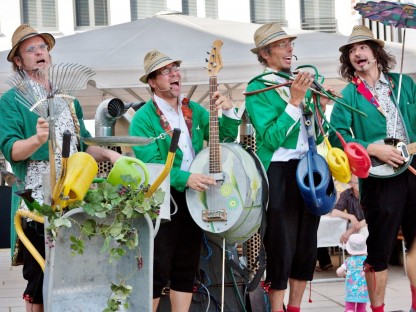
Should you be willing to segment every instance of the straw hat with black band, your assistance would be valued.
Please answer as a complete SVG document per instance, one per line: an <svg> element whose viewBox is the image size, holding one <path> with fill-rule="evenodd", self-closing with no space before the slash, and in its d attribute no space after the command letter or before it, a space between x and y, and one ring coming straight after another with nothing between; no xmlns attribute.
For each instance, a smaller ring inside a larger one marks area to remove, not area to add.
<svg viewBox="0 0 416 312"><path fill-rule="evenodd" d="M139 80L144 83L147 83L148 78L149 74L150 74L163 67L172 63L174 63L181 64L182 60L174 60L169 57L166 55L155 49L147 53L144 59L144 63L145 75L141 76Z"/></svg>
<svg viewBox="0 0 416 312"><path fill-rule="evenodd" d="M254 34L254 40L256 47L251 49L252 53L257 54L260 50L262 48L273 42L285 39L289 39L293 40L297 38L296 36L292 36L287 34L278 23L274 22L272 23L268 23L263 25L256 30Z"/></svg>
<svg viewBox="0 0 416 312"><path fill-rule="evenodd" d="M48 46L48 51L52 50L55 44L55 39L51 34L47 33L41 33L37 32L34 28L26 24L22 24L17 28L13 34L12 39L12 48L7 57L8 62L13 62L13 58L16 54L16 52L19 46L23 41L32 37L38 36L42 37L45 42Z"/></svg>
<svg viewBox="0 0 416 312"><path fill-rule="evenodd" d="M382 47L384 47L384 41L377 39L375 39L373 34L371 30L367 27L363 25L357 25L359 26L354 26L351 34L348 40L348 43L340 47L338 51L343 52L347 49L353 44L368 41L372 41L376 43Z"/></svg>

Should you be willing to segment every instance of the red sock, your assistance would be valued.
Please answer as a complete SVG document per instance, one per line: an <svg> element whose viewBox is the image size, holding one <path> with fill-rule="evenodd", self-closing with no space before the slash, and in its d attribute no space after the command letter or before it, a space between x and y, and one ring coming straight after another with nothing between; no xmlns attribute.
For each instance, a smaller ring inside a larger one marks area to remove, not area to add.
<svg viewBox="0 0 416 312"><path fill-rule="evenodd" d="M370 306L372 310L372 312L384 312L384 304L380 305L382 306L375 307L371 305Z"/></svg>
<svg viewBox="0 0 416 312"><path fill-rule="evenodd" d="M294 307L290 305L287 305L287 312L300 312L300 307Z"/></svg>
<svg viewBox="0 0 416 312"><path fill-rule="evenodd" d="M415 288L412 284L411 286L412 302L412 309L415 310L416 310L416 286Z"/></svg>

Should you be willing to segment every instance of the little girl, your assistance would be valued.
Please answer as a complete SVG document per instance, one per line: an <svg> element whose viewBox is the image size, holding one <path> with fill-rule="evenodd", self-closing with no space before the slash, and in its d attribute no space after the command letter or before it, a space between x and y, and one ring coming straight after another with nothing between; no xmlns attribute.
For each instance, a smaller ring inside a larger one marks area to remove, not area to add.
<svg viewBox="0 0 416 312"><path fill-rule="evenodd" d="M368 294L367 285L363 268L363 262L365 261L367 252L366 239L363 235L358 233L356 234L351 234L346 244L346 250L351 256L347 258L343 264L336 271L337 275L341 277L346 277L345 282L345 289L346 293L345 300L345 312L365 312L367 303L369 301Z"/></svg>

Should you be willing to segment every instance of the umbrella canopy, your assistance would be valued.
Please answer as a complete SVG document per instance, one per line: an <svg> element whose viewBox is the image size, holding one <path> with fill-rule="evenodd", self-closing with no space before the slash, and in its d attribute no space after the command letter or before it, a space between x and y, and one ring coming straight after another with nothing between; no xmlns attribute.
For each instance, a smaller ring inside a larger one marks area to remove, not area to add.
<svg viewBox="0 0 416 312"><path fill-rule="evenodd" d="M139 77L144 74L143 61L145 54L152 49L157 49L173 58L182 60L183 91L191 99L208 105L209 88L209 78L205 60L214 40L219 39L224 43L221 50L223 67L218 76L218 90L224 93L228 92L235 101L244 101L243 93L247 82L263 70L254 54L250 51L254 46L253 35L259 24L226 21L175 14L162 15L58 38L55 46L51 53L54 63L76 63L89 67L96 73L88 83L88 87L77 94L83 107L86 119L93 119L98 105L106 99L116 97L127 103L142 101L146 101L151 97L148 86L139 82ZM347 37L341 35L289 29L285 28L286 32L297 36L294 52L298 59L293 62L294 66L309 64L316 66L321 74L327 79L326 83L340 89L345 83L339 79L338 71L339 61L339 47L347 42ZM11 64L5 60L9 51L0 52L0 94L11 88L5 82L11 74ZM389 49L395 54L400 54L400 48L394 44L389 44ZM416 72L416 62L405 69L407 73ZM415 59L416 49L408 51L410 59Z"/></svg>
<svg viewBox="0 0 416 312"><path fill-rule="evenodd" d="M383 1L378 2L370 1L366 3L356 3L355 9L365 18L375 21L377 21L389 26L393 26L399 28L416 28L416 7L414 4L406 3Z"/></svg>

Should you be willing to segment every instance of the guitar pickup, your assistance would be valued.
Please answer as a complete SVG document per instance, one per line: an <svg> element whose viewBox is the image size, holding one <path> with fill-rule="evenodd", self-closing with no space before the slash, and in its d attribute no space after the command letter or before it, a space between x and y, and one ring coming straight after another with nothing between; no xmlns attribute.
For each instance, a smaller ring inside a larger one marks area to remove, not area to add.
<svg viewBox="0 0 416 312"><path fill-rule="evenodd" d="M226 209L219 209L217 210L203 210L202 213L202 218L204 222L223 221L227 221L227 213Z"/></svg>
<svg viewBox="0 0 416 312"><path fill-rule="evenodd" d="M407 146L406 144L402 142L398 142L396 148L397 146L397 148L401 153L404 158L405 158L405 162L408 162L409 160L409 156L410 156L408 151Z"/></svg>

